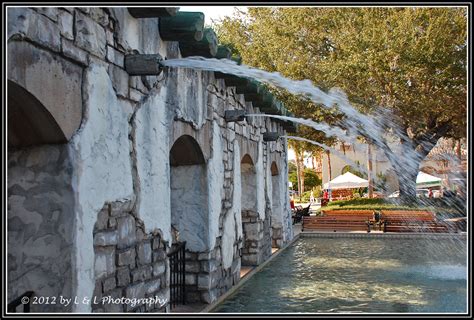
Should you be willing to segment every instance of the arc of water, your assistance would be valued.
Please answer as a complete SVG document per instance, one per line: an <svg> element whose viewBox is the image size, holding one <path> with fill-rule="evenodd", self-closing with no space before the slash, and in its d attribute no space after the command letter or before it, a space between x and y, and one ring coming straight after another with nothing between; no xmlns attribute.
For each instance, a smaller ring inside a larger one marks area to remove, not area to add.
<svg viewBox="0 0 474 320"><path fill-rule="evenodd" d="M347 97L341 90L336 88L332 89L327 93L318 88L309 80L304 80L298 81L285 78L279 72L269 72L244 65L239 65L234 61L227 59L211 59L200 57L188 57L184 59L175 59L165 60L161 62L163 66L201 69L237 75L243 77L249 77L279 87L284 88L293 94L302 95L319 105L330 108L335 105L349 118L345 121L349 131L363 132L368 135L367 128L377 131L375 135L371 135L374 139L378 139L381 135L381 125L376 120L357 111L349 102Z"/></svg>
<svg viewBox="0 0 474 320"><path fill-rule="evenodd" d="M411 148L406 147L411 143L404 134L399 135L403 142L400 146L402 150L402 156L397 155L390 147L383 137L384 128L390 127L394 131L402 132L390 116L387 115L388 110L379 109L377 112L380 116L375 119L359 112L350 104L346 95L340 89L333 89L326 93L314 86L310 80L304 80L300 81L287 79L277 72L269 72L244 65L238 65L234 61L226 59L211 59L200 57L188 57L183 59L174 59L166 60L159 62L166 67L174 67L191 68L225 73L243 77L252 78L262 82L270 84L274 86L284 88L291 93L304 96L319 105L330 108L336 105L346 116L344 123L347 131L346 138L348 134L352 136L361 135L370 138L371 142L383 150L392 164L396 164L401 167L412 168L420 162L420 155ZM409 178L399 173L399 178L405 181Z"/></svg>
<svg viewBox="0 0 474 320"><path fill-rule="evenodd" d="M345 131L337 127L332 127L326 124L316 122L312 120L285 116L278 115L262 114L247 114L246 117L251 117L249 116L258 117L267 117L299 123L313 128L320 131L324 132L328 136L334 136L341 140L352 143L357 143L356 139L352 137L347 135Z"/></svg>

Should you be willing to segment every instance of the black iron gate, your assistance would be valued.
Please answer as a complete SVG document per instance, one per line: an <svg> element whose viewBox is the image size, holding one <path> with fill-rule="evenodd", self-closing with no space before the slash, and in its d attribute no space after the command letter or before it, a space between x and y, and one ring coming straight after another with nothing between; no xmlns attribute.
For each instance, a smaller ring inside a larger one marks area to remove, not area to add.
<svg viewBox="0 0 474 320"><path fill-rule="evenodd" d="M170 263L170 306L172 310L176 305L181 304L185 304L185 246L186 242L180 242L172 245L171 251L168 255Z"/></svg>
<svg viewBox="0 0 474 320"><path fill-rule="evenodd" d="M8 304L8 308L7 311L12 313L16 313L18 311L16 310L18 306L23 305L23 312L25 313L29 313L30 309L31 299L34 294L34 292L32 291L28 291L24 293L19 297L15 299L11 302Z"/></svg>

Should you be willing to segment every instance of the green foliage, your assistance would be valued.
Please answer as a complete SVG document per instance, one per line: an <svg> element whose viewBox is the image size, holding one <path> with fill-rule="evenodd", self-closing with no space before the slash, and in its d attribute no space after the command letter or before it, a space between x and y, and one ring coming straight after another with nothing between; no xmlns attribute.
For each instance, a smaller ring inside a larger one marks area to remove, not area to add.
<svg viewBox="0 0 474 320"><path fill-rule="evenodd" d="M298 189L298 185L297 174L296 170L288 174L288 179L292 184L292 185L291 189L295 191L299 190Z"/></svg>
<svg viewBox="0 0 474 320"><path fill-rule="evenodd" d="M340 209L349 210L382 210L386 209L413 210L418 210L422 209L425 210L428 208L425 206L420 206L419 204L413 203L412 205L400 204L396 202L392 201L388 199L378 198L371 199L365 198L359 198L355 199L336 201L331 202L322 209L327 210L336 210Z"/></svg>
<svg viewBox="0 0 474 320"><path fill-rule="evenodd" d="M361 178L366 179L368 178L367 173L363 172L362 172L349 165L345 165L341 171L341 174L343 174L347 172L350 172L355 175ZM358 161L355 162L358 164Z"/></svg>
<svg viewBox="0 0 474 320"><path fill-rule="evenodd" d="M314 170L307 168L304 169L305 187L307 189L311 189L317 186L321 186L322 181L321 180Z"/></svg>
<svg viewBox="0 0 474 320"><path fill-rule="evenodd" d="M316 186L311 190L314 192L314 196L315 198L322 197L323 195L322 185L318 185Z"/></svg>
<svg viewBox="0 0 474 320"><path fill-rule="evenodd" d="M318 176L312 169L306 168L304 170L305 188L307 189L311 189L315 187L320 186L322 182L320 178ZM288 178L291 183L292 181L292 190L298 190L297 175L296 170L292 172L290 172Z"/></svg>
<svg viewBox="0 0 474 320"><path fill-rule="evenodd" d="M304 192L301 198L301 202L308 202L310 201L311 191L307 191L305 192Z"/></svg>
<svg viewBox="0 0 474 320"><path fill-rule="evenodd" d="M235 52L241 55L245 64L269 71L278 71L284 76L297 80L308 79L324 90L339 88L345 92L353 105L363 112L370 114L379 106L389 109L401 130L396 134L410 142L403 145L417 151L422 160L441 137L466 137L467 103L467 9L460 7L344 7L260 7L253 8L232 18L226 18L216 29L221 43L230 44ZM302 97L293 96L282 90L274 89L276 93L297 116L341 126L343 115L335 109L324 109ZM300 126L298 135L330 145L335 140L319 131ZM399 162L391 158L391 164L397 171L408 170L399 166ZM387 126L386 130L393 133L393 126Z"/></svg>
<svg viewBox="0 0 474 320"><path fill-rule="evenodd" d="M297 170L296 165L294 161L295 160L290 160L292 161L288 161L288 173L290 174L294 172L296 173Z"/></svg>

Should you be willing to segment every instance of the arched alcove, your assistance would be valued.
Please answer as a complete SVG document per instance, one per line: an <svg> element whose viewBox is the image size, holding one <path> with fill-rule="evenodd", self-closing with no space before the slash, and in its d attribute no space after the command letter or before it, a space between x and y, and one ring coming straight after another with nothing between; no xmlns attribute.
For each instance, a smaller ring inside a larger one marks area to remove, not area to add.
<svg viewBox="0 0 474 320"><path fill-rule="evenodd" d="M197 256L198 253L209 251L209 232L208 185L206 171L206 165L201 148L195 139L188 135L183 135L176 140L170 151L170 179L171 229L173 241L172 247L176 247L179 243L186 242L186 251L190 253L189 257ZM197 281L186 282L186 303L199 302L199 289L197 285ZM196 278L196 272L199 272L199 262L190 260L186 257L186 265L188 265L185 271L186 278ZM175 271L171 268L171 279L179 277L179 271ZM190 268L189 265L197 265L197 269Z"/></svg>
<svg viewBox="0 0 474 320"><path fill-rule="evenodd" d="M8 147L22 147L34 145L47 144L63 143L67 142L66 137L50 112L43 106L39 100L24 88L9 79L8 84Z"/></svg>
<svg viewBox="0 0 474 320"><path fill-rule="evenodd" d="M257 195L257 181L256 170L253 159L246 153L242 158L241 163L241 193L242 226L243 236L242 261L242 266L248 266L257 265L258 261L258 251L260 227L258 222Z"/></svg>
<svg viewBox="0 0 474 320"><path fill-rule="evenodd" d="M282 209L282 194L279 170L277 165L275 161L272 161L270 169L271 174L272 194L272 220L271 218L272 226L272 247L276 247L280 248L283 244L282 237L282 222L283 218Z"/></svg>
<svg viewBox="0 0 474 320"><path fill-rule="evenodd" d="M72 257L74 210L74 195L72 189L72 166L67 146L67 139L55 119L38 98L23 87L12 81L8 81L8 193L8 277L8 302L12 301L26 291L34 291L36 296L59 296L72 297ZM72 306L39 304L31 307L33 312L70 312Z"/></svg>

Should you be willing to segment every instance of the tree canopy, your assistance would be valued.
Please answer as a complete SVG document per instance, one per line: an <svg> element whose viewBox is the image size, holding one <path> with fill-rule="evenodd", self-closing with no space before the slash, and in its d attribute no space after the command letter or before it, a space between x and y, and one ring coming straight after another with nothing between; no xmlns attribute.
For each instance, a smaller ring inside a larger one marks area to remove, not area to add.
<svg viewBox="0 0 474 320"><path fill-rule="evenodd" d="M229 45L235 53L239 54L245 64L271 71L278 71L283 75L295 80L309 79L322 89L340 88L346 93L351 104L367 115L381 107L391 111L390 121L385 129L390 132L396 127L400 129L396 133L400 140L406 142L404 147L408 151L416 153L421 162L441 137L461 138L466 136L467 100L467 9L459 7L426 7L340 8L318 7L280 8L265 7L261 8L249 8L248 12L224 19L216 28L221 43ZM301 97L290 96L283 90L276 91L298 117L306 117L333 125L341 125L344 115L334 108L328 109L317 106ZM307 130L298 134L330 145L334 138L325 136L322 132ZM412 166L409 180L416 177L418 166ZM392 156L391 162L397 172L402 169Z"/></svg>

